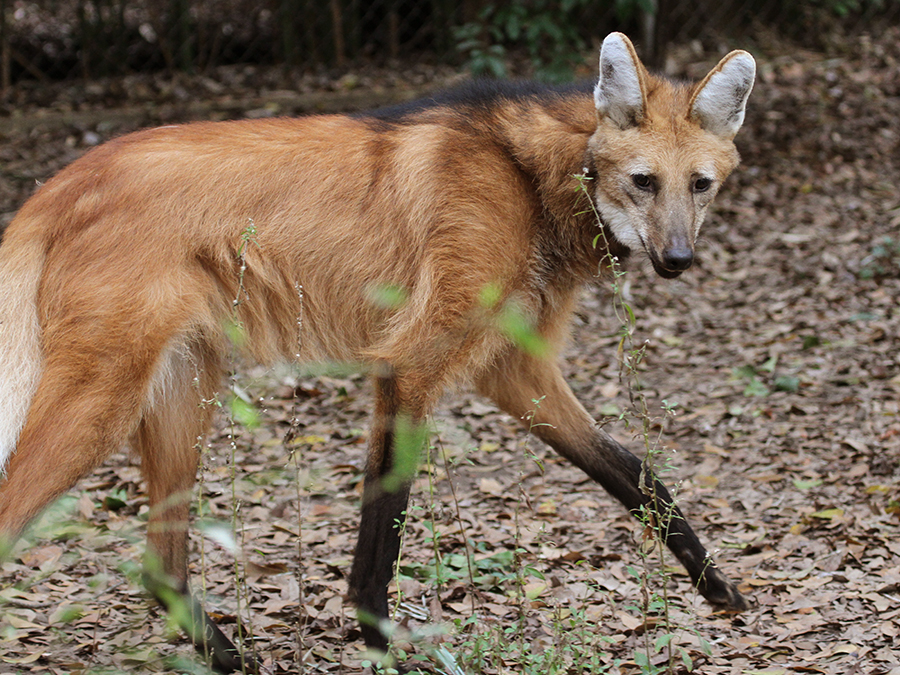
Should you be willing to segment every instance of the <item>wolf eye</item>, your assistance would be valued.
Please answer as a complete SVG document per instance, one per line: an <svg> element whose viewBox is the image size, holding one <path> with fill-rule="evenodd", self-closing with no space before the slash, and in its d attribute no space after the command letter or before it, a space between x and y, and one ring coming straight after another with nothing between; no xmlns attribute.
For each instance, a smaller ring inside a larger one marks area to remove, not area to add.
<svg viewBox="0 0 900 675"><path fill-rule="evenodd" d="M700 177L695 180L693 187L694 192L705 192L710 188L712 184L712 180L708 178L704 177Z"/></svg>
<svg viewBox="0 0 900 675"><path fill-rule="evenodd" d="M643 174L635 174L631 176L635 186L642 190L648 191L652 191L653 187L653 180L650 176Z"/></svg>

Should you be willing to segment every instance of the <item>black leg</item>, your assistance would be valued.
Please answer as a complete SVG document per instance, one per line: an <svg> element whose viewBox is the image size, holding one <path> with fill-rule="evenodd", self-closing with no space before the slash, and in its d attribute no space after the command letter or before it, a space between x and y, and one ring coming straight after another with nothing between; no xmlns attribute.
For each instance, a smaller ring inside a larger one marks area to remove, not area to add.
<svg viewBox="0 0 900 675"><path fill-rule="evenodd" d="M588 447L580 448L566 445L555 439L548 441L558 452L578 466L616 498L637 518L648 516L653 519L665 543L678 560L682 563L701 594L714 606L734 611L747 610L747 603L734 584L720 572L679 508L674 503L667 489L638 458L600 430L595 430L594 442Z"/></svg>
<svg viewBox="0 0 900 675"><path fill-rule="evenodd" d="M202 655L213 669L221 673L259 673L259 668L254 658L248 654L242 654L239 650L207 614L200 603L186 587L176 588L164 574L144 570L144 585L171 616L175 617L180 627L185 631L198 653Z"/></svg>
<svg viewBox="0 0 900 675"><path fill-rule="evenodd" d="M640 460L600 429L574 396L555 363L529 357L517 352L511 352L493 370L485 374L479 382L479 390L516 418L532 418L531 431L595 480L637 517L648 514L658 525L668 547L685 567L701 594L713 605L733 611L743 611L748 605L735 585L719 571L678 507L674 505L668 490L646 470Z"/></svg>
<svg viewBox="0 0 900 675"><path fill-rule="evenodd" d="M389 617L387 591L400 550L401 532L409 497L411 476L398 475L396 456L397 425L400 403L394 376L389 376L376 379L376 407L367 465L357 546L349 581L349 597L357 605L362 633L367 647L384 652L388 649L389 637L379 628L379 623Z"/></svg>

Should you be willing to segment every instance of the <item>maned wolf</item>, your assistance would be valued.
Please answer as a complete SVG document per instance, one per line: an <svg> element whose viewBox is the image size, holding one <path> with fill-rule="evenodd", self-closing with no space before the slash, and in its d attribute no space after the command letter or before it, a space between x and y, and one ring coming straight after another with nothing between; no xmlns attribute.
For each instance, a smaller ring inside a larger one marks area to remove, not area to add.
<svg viewBox="0 0 900 675"><path fill-rule="evenodd" d="M7 474L0 490L0 529L7 551L30 519L115 451L128 444L139 456L151 506L147 551L158 558L166 576L148 575L150 591L165 605L188 601L194 618L183 622L192 639L221 671L241 668L241 655L189 594L186 558L188 503L198 464L197 439L210 424L210 401L219 389L230 348L227 324L235 319L246 331L240 348L253 360L336 360L368 364L375 382L375 400L357 550L350 575L350 592L363 617L387 617L387 588L399 547L398 520L404 517L410 476L392 486L381 479L392 471L397 421L422 422L448 385L469 383L515 418L523 418L542 399L531 428L536 435L606 488L632 512L674 513L666 542L711 604L737 612L747 605L734 584L719 571L663 486L642 471L642 462L599 429L563 380L557 361L580 288L607 267L608 255L646 254L660 277L674 278L691 266L696 237L708 205L739 159L732 141L742 123L756 64L747 52L732 51L697 85L674 83L648 74L627 37L614 32L602 44L599 81L593 89L479 83L447 95L370 113L170 126L133 133L94 149L43 185L10 223L0 250L0 460ZM551 349L547 358L520 349L498 326L497 316L515 305ZM378 287L403 288L406 301L391 307L371 301ZM388 644L376 621L362 621L366 645L383 650ZM592 214L579 184L585 184L600 217ZM491 288L498 302L484 303L484 289Z"/></svg>

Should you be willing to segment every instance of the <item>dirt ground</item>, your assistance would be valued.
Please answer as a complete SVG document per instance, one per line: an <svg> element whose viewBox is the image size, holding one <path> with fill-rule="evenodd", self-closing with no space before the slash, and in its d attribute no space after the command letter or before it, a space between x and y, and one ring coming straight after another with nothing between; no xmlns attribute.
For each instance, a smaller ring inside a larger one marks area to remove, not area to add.
<svg viewBox="0 0 900 675"><path fill-rule="evenodd" d="M674 282L663 282L647 264L634 264L628 274L627 296L637 315L635 338L648 343L641 382L652 411L664 419L663 401L677 404L662 437L682 508L727 574L738 581L754 606L741 616L716 615L695 594L677 566L667 585L676 637L698 673L793 673L900 674L900 469L900 31L875 39L862 39L829 56L776 46L759 49L759 78L738 143L744 161L723 190L705 228L696 267ZM449 395L434 416L434 455L417 482L402 558L398 622L413 631L443 626L426 644L442 645L473 673L551 672L534 665L567 635L571 654L589 654L612 673L636 673L645 642L667 632L656 617L642 617L639 579L641 528L603 491L524 433L521 426L469 393ZM201 512L209 520L238 520L237 559L214 527L194 536L193 573L211 611L230 634L241 628L271 673L361 673L361 641L343 597L354 541L371 390L363 376L333 371L315 376L280 371L238 375L240 389L261 405L261 426L237 429L223 414L204 454ZM134 572L141 555L146 507L137 468L124 452L84 481L2 568L0 599L0 672L187 672L165 659L193 652L146 598ZM324 87L328 107L355 106L456 79L452 71L414 72L404 81L364 77L332 83L297 81L288 93L249 68L218 77L167 81L154 77L21 93L0 115L0 224L6 224L36 184L100 141L142 125L190 118L306 112L311 101L296 96ZM616 416L629 406L616 357L619 328L610 310L609 288L587 288L564 366L575 391L598 420ZM638 452L642 442L620 422L608 429ZM474 583L460 562L467 541L477 560ZM684 68L700 76L719 55L707 54ZM445 562L440 586L429 576L437 549ZM245 581L240 597L234 592L236 573ZM586 672L588 667L571 665L556 672ZM475 664L477 649L495 654Z"/></svg>

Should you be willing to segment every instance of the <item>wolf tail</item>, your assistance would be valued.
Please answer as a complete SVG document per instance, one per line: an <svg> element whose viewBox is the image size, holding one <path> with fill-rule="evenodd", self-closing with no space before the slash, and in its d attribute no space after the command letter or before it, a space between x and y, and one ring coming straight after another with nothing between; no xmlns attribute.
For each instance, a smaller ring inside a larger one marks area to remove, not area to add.
<svg viewBox="0 0 900 675"><path fill-rule="evenodd" d="M44 261L44 246L36 240L10 242L7 238L0 250L0 472L4 471L7 462L14 449L23 426L42 371L42 359L40 343L40 329L37 304L38 292Z"/></svg>

